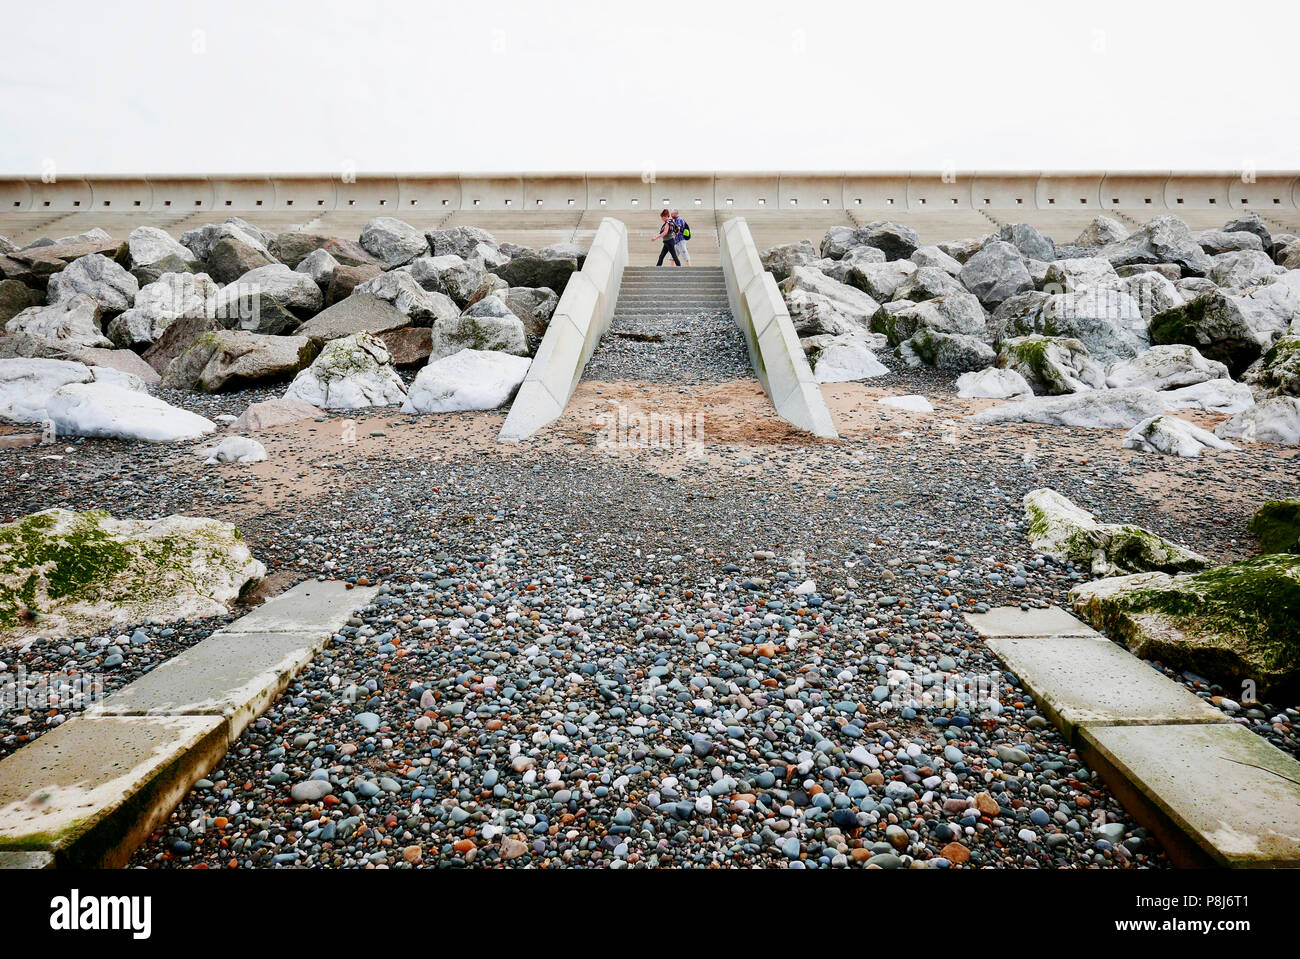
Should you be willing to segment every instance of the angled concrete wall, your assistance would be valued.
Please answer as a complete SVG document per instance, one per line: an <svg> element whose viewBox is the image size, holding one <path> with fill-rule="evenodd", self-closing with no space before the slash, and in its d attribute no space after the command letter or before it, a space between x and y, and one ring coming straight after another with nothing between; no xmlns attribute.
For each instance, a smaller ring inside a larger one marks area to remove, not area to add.
<svg viewBox="0 0 1300 959"><path fill-rule="evenodd" d="M590 247L582 270L571 276L499 435L501 442L520 442L560 416L577 386L586 363L611 322L616 307L623 271L628 261L628 236L626 226L619 220L609 217L603 219Z"/></svg>
<svg viewBox="0 0 1300 959"><path fill-rule="evenodd" d="M610 172L459 174L358 174L341 170L333 173L164 176L134 175L89 175L0 177L0 213L106 210L180 214L198 211L349 210L400 215L403 210L480 211L592 210L646 212L665 205L687 210L777 211L831 209L871 212L961 209L1139 210L1154 214L1170 210L1243 210L1290 212L1300 209L1300 174L1295 171L1218 171L1199 173L1155 171L753 172Z"/></svg>
<svg viewBox="0 0 1300 959"><path fill-rule="evenodd" d="M724 223L719 236L722 266L732 313L747 342L753 368L779 415L797 427L824 438L838 438L837 432L800 344L783 299L772 275L763 270L757 249L745 219L737 217Z"/></svg>

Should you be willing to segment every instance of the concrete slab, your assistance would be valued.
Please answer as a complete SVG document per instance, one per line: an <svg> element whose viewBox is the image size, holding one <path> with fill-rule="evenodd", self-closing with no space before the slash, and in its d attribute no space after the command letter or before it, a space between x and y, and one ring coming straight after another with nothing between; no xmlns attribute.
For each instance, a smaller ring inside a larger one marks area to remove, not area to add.
<svg viewBox="0 0 1300 959"><path fill-rule="evenodd" d="M1157 834L1176 864L1227 867L1300 867L1300 763L1240 725L1125 726L1088 727L1083 730L1081 749L1084 760L1100 774L1132 814Z"/></svg>
<svg viewBox="0 0 1300 959"><path fill-rule="evenodd" d="M239 632L335 632L344 625L355 609L368 603L377 593L377 587L356 587L349 589L342 581L326 581L306 580L272 599L237 621L235 625Z"/></svg>
<svg viewBox="0 0 1300 959"><path fill-rule="evenodd" d="M984 613L965 613L965 618L981 637L1027 637L1056 636L1089 637L1096 639L1106 639L1101 634L1059 607L1044 609L1023 610L1018 607L995 607Z"/></svg>
<svg viewBox="0 0 1300 959"><path fill-rule="evenodd" d="M322 629L314 632L218 632L119 690L88 711L87 716L208 715L225 717L228 723L228 739L232 743L255 717L261 714L323 646L330 634Z"/></svg>
<svg viewBox="0 0 1300 959"><path fill-rule="evenodd" d="M1117 644L1088 637L989 637L987 645L1021 681L1039 705L1072 743L1082 727L1093 725L1153 725L1230 722L1225 715Z"/></svg>
<svg viewBox="0 0 1300 959"><path fill-rule="evenodd" d="M228 742L225 718L217 716L80 718L75 717L0 761L0 851L51 852L60 866L111 868L123 866L132 852L171 811L197 780L225 754Z"/></svg>

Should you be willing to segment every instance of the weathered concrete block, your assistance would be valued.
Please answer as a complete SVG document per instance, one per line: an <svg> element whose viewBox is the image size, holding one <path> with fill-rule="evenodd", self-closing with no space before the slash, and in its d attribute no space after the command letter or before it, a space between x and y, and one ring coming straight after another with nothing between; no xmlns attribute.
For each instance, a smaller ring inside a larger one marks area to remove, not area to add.
<svg viewBox="0 0 1300 959"><path fill-rule="evenodd" d="M1022 610L1018 607L996 607L983 614L975 613L964 614L967 621L981 637L1007 637L1066 636L1104 638L1101 634L1058 607L1043 609Z"/></svg>
<svg viewBox="0 0 1300 959"><path fill-rule="evenodd" d="M1194 725L1085 727L1081 740L1081 752L1086 763L1098 771L1128 810L1156 833L1176 864L1227 867L1300 867L1300 763L1255 734L1235 724Z"/></svg>
<svg viewBox="0 0 1300 959"><path fill-rule="evenodd" d="M226 718L218 716L142 717L80 717L74 718L0 761L0 851L52 852L59 867L112 868L123 866L132 852L171 811L197 780L225 754L228 743Z"/></svg>
<svg viewBox="0 0 1300 959"><path fill-rule="evenodd" d="M1052 637L1010 637L988 638L987 645L1020 680L1040 706L1071 742L1076 740L1080 727L1091 725L1140 725L1229 722L1224 714L1116 644L1102 638L1056 636Z"/></svg>
<svg viewBox="0 0 1300 959"><path fill-rule="evenodd" d="M354 609L369 602L377 592L376 587L356 587L349 589L342 581L325 581L307 580L273 598L237 621L231 628L243 633L266 632L323 632L332 634L344 625Z"/></svg>
<svg viewBox="0 0 1300 959"><path fill-rule="evenodd" d="M233 742L252 721L265 710L328 640L330 632L323 629L307 633L219 631L119 690L88 711L89 716L143 716L212 715L227 719L229 742Z"/></svg>

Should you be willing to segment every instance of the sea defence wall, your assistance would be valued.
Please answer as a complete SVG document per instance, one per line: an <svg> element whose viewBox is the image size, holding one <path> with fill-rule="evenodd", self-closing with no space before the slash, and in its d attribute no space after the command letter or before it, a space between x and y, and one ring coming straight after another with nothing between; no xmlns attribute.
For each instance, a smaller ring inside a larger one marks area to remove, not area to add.
<svg viewBox="0 0 1300 959"><path fill-rule="evenodd" d="M561 415L580 379L584 368L601 337L608 328L615 311L624 268L628 261L628 236L626 226L618 219L607 217L602 220L588 251L582 270L571 275L499 435L501 442L518 442L530 436Z"/></svg>
<svg viewBox="0 0 1300 959"><path fill-rule="evenodd" d="M373 174L121 175L22 176L0 177L0 213L81 211L169 213L279 211L325 212L349 210L400 215L413 212L647 211L665 207L727 211L842 209L875 212L927 209L1145 211L1153 216L1166 211L1215 209L1291 213L1300 208L1300 171L1134 172L953 171L949 172L699 173Z"/></svg>
<svg viewBox="0 0 1300 959"><path fill-rule="evenodd" d="M780 416L799 428L824 438L839 438L818 386L815 381L781 294L772 275L763 269L757 248L744 218L737 217L724 222L719 235L722 267L732 314L745 337L754 371Z"/></svg>

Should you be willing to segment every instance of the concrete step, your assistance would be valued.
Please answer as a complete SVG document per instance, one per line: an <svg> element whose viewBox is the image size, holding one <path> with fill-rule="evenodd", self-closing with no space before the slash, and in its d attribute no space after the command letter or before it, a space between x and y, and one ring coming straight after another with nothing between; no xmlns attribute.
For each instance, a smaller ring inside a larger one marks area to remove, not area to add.
<svg viewBox="0 0 1300 959"><path fill-rule="evenodd" d="M118 690L94 706L0 761L0 854L10 866L122 867L138 845L168 816L196 782L222 761L230 744L347 620L354 609L371 601L376 588L347 589L343 582L305 581ZM18 852L47 853L26 863L5 853Z"/></svg>
<svg viewBox="0 0 1300 959"><path fill-rule="evenodd" d="M1300 762L1229 717L1060 608L1027 611L1005 606L965 617L1083 757L1138 822L1152 831L1176 866L1189 867L1295 868L1300 865Z"/></svg>
<svg viewBox="0 0 1300 959"><path fill-rule="evenodd" d="M728 297L712 294L671 291L658 291L653 293L620 293L619 302L661 303L666 301L687 302L716 303L729 304Z"/></svg>
<svg viewBox="0 0 1300 959"><path fill-rule="evenodd" d="M80 868L120 868L135 849L165 819L198 779L222 759L228 749L227 720L221 716L199 716L74 718L23 747L0 763L0 851L48 852L54 856L56 865Z"/></svg>
<svg viewBox="0 0 1300 959"><path fill-rule="evenodd" d="M1042 637L992 637L987 640L988 647L1001 658L1067 738L1076 744L1083 728L1093 725L1137 725L1229 722L1227 716L1119 646L1100 636L1056 636Z"/></svg>
<svg viewBox="0 0 1300 959"><path fill-rule="evenodd" d="M717 290L726 290L726 284L720 281L704 280L663 281L646 279L646 280L625 277L620 288L651 288L655 289L664 288L695 288Z"/></svg>
<svg viewBox="0 0 1300 959"><path fill-rule="evenodd" d="M670 290L693 291L706 291L711 293L726 294L726 286L721 284L689 283L673 284L630 282L625 281L620 287L620 291L647 291Z"/></svg>
<svg viewBox="0 0 1300 959"><path fill-rule="evenodd" d="M1098 770L1123 804L1158 836L1175 864L1243 868L1295 868L1300 865L1300 762L1249 730L1233 723L1208 725L1100 726L1085 728L1080 754L1089 767Z"/></svg>
<svg viewBox="0 0 1300 959"><path fill-rule="evenodd" d="M215 715L227 718L229 738L232 743L255 718L259 716L330 638L325 632L233 632L221 630L114 693L86 713L91 716Z"/></svg>
<svg viewBox="0 0 1300 959"><path fill-rule="evenodd" d="M630 291L635 290L697 290L721 293L725 294L726 288L724 284L702 283L643 283L638 281L630 282L625 282L620 286L620 290Z"/></svg>
<svg viewBox="0 0 1300 959"><path fill-rule="evenodd" d="M693 314L679 313L655 313L653 314L632 314L616 315L613 320L621 325L656 328L664 324L693 319Z"/></svg>
<svg viewBox="0 0 1300 959"><path fill-rule="evenodd" d="M653 266L629 266L624 269L624 275L670 275L675 274L698 275L713 275L722 276L722 267L680 267L663 266L659 267Z"/></svg>
<svg viewBox="0 0 1300 959"><path fill-rule="evenodd" d="M729 308L729 302L724 298L715 298L676 296L670 294L657 297L633 297L625 299L621 297L618 302L618 308L643 308L652 309L664 307L670 307L689 308L693 307L712 308Z"/></svg>

